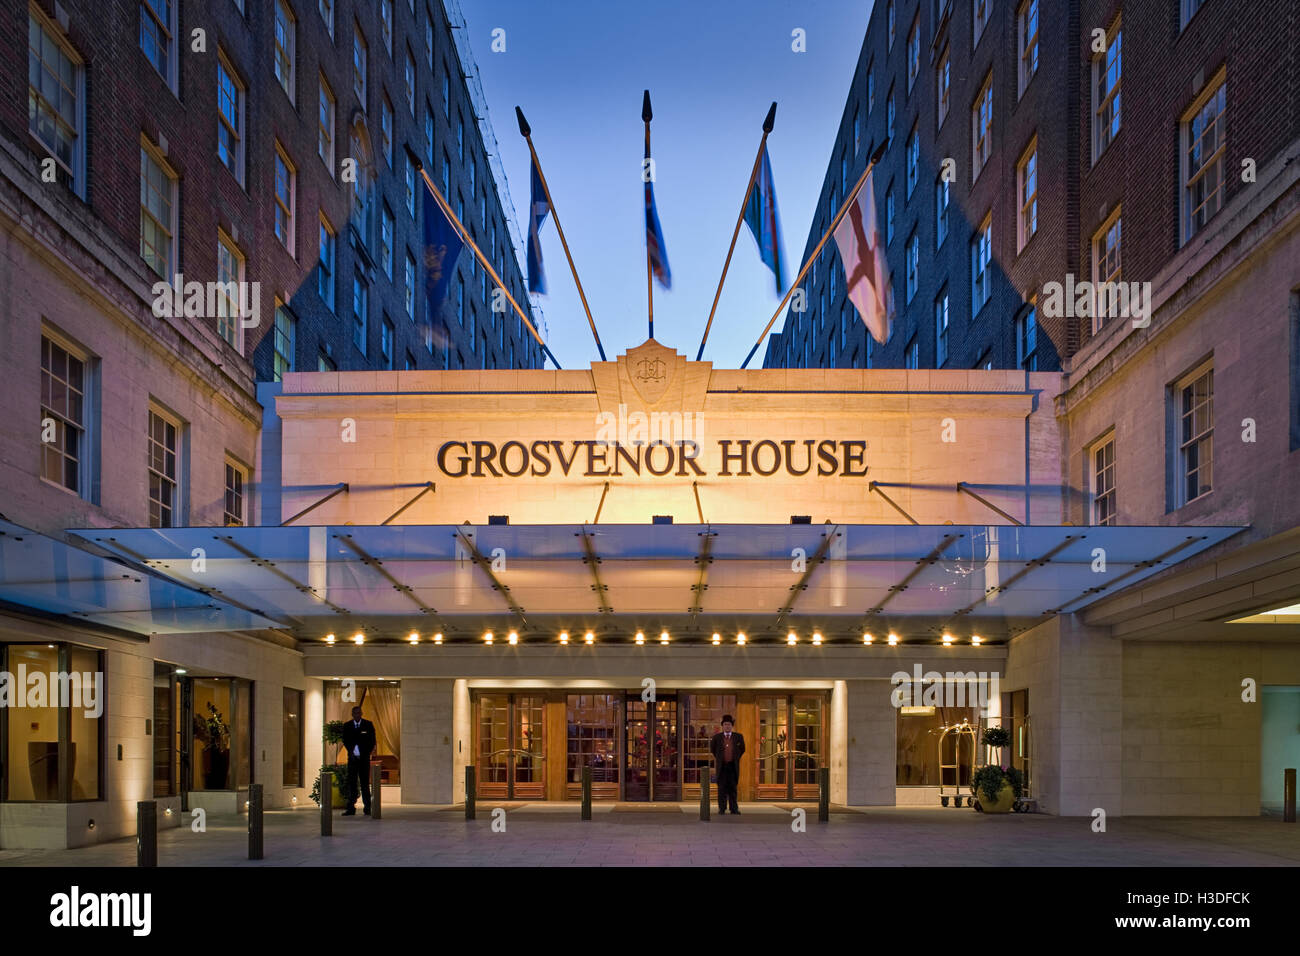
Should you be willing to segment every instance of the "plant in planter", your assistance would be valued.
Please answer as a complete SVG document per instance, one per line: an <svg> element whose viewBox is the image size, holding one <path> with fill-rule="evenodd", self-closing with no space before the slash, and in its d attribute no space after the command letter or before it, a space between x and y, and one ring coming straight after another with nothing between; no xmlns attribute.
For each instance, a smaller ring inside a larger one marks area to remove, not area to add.
<svg viewBox="0 0 1300 956"><path fill-rule="evenodd" d="M204 746L202 761L205 790L218 790L226 788L230 761L230 728L212 702L207 703L208 715L205 717L196 713L193 718L193 728L194 738Z"/></svg>
<svg viewBox="0 0 1300 956"><path fill-rule="evenodd" d="M976 797L976 808L986 813L1006 813L1012 810L1016 802L1022 797L1024 789L1023 775L1019 769L1006 765L1000 765L1000 750L1011 743L1011 733L1004 728L992 727L984 729L982 740L985 746L999 752L999 761L978 768L973 775L972 784Z"/></svg>
<svg viewBox="0 0 1300 956"><path fill-rule="evenodd" d="M345 721L341 720L327 721L323 727L323 758L327 759L333 755L330 751L331 744L336 747L342 744Z"/></svg>
<svg viewBox="0 0 1300 956"><path fill-rule="evenodd" d="M345 765L332 764L324 767L314 783L310 797L318 806L321 802L322 781L326 774L330 775L331 785L333 789L332 800L332 808L342 808L345 803L345 796L347 792L347 769Z"/></svg>

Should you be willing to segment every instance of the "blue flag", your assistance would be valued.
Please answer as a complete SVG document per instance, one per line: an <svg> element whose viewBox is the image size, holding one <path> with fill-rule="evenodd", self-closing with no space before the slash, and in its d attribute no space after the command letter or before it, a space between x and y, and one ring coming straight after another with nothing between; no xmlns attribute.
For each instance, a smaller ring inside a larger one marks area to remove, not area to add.
<svg viewBox="0 0 1300 956"><path fill-rule="evenodd" d="M531 198L527 246L528 288L530 292L547 294L539 232L550 211L550 207L541 179L539 167L534 159L531 169Z"/></svg>
<svg viewBox="0 0 1300 956"><path fill-rule="evenodd" d="M653 184L647 171L645 185L646 242L652 270L655 277L665 289L671 289L671 278L664 241L653 194ZM650 160L650 154L647 146L645 159ZM649 169L649 162L645 167Z"/></svg>
<svg viewBox="0 0 1300 956"><path fill-rule="evenodd" d="M423 259L425 271L426 316L431 339L444 348L450 339L441 316L441 307L447 296L452 276L464 243L451 222L438 203L427 181L423 199L424 231Z"/></svg>
<svg viewBox="0 0 1300 956"><path fill-rule="evenodd" d="M745 211L745 219L758 245L762 261L773 271L778 295L785 293L785 273L781 249L781 234L771 166L766 146L764 145L759 172Z"/></svg>

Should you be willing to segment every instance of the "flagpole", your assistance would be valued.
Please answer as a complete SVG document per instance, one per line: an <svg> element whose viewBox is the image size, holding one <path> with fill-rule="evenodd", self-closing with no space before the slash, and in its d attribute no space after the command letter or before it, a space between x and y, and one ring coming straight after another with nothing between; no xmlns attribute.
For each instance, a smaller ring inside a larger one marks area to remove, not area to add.
<svg viewBox="0 0 1300 956"><path fill-rule="evenodd" d="M479 262L492 278L497 287L501 289L531 334L557 369L562 368L533 325L509 291L492 265L483 254L466 229L444 198L421 164L417 167L440 208L465 242L471 249Z"/></svg>
<svg viewBox="0 0 1300 956"><path fill-rule="evenodd" d="M889 140L885 140L873 154L863 173L852 190L847 195L845 200L818 243L806 261L756 342L741 365L741 369L746 368L748 364L787 304L793 293L802 281L820 252L854 201L874 166L883 155L889 144Z"/></svg>
<svg viewBox="0 0 1300 956"><path fill-rule="evenodd" d="M556 229L570 267L585 312L602 361L607 359L601 342L573 260L558 217L558 213L531 139L531 129L519 106L515 107L520 131L528 145L532 161L536 170L550 209L550 214L554 220Z"/></svg>
<svg viewBox="0 0 1300 956"><path fill-rule="evenodd" d="M649 338L654 339L653 314L653 292L651 251L647 232L646 264L647 274L648 316ZM642 118L644 122L645 138L645 158L650 160L650 123L652 116L650 97L647 89L643 94ZM643 166L643 178L649 174L649 167ZM649 192L651 180L645 180L645 189Z"/></svg>
<svg viewBox="0 0 1300 956"><path fill-rule="evenodd" d="M773 102L763 123L763 133L733 233L704 333L695 359L700 362L711 327L737 239L745 215L764 151L767 137L774 127L774 119L777 103Z"/></svg>

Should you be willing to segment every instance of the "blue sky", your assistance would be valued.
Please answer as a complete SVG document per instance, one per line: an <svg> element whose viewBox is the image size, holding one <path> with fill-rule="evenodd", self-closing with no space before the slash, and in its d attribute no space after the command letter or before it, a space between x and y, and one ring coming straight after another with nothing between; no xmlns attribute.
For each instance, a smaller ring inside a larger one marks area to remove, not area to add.
<svg viewBox="0 0 1300 956"><path fill-rule="evenodd" d="M673 279L672 291L655 288L655 339L695 358L770 102L778 101L775 130L768 140L781 218L788 281L795 276L870 14L870 0L706 0L641 3L630 0L461 0L520 227L525 230L529 188L528 146L518 132L513 109L522 106L609 359L647 337L640 96L649 87L653 101L652 146L657 169L655 192ZM742 227L704 357L720 367L738 367L780 301L747 227ZM542 299L552 352L565 368L581 368L598 356L552 220L541 230L549 293ZM806 30L807 53L792 52L792 30ZM492 52L492 30L505 29L506 52ZM761 366L761 349L750 366Z"/></svg>

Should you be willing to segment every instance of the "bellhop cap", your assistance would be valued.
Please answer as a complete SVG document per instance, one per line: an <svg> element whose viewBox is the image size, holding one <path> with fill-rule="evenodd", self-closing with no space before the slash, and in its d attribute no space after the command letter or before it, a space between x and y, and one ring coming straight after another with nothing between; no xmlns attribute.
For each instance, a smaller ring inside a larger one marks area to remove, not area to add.
<svg viewBox="0 0 1300 956"><path fill-rule="evenodd" d="M730 714L724 714L721 719L720 723L733 723L734 725L734 720Z"/></svg>

